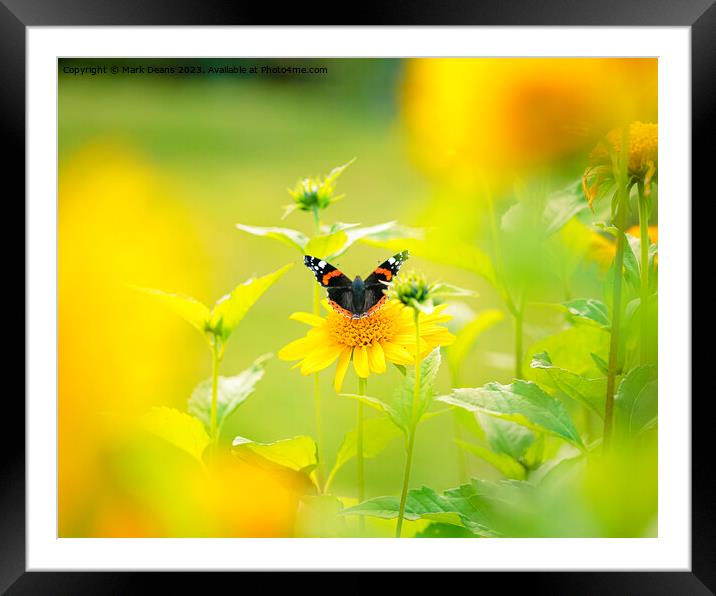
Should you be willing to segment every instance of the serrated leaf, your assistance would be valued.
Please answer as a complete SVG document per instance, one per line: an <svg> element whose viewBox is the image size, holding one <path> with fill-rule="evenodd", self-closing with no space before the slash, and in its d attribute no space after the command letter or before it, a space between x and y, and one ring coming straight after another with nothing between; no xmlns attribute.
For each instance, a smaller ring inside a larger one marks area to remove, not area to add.
<svg viewBox="0 0 716 596"><path fill-rule="evenodd" d="M401 435L400 431L388 418L370 418L364 421L363 436L363 458L373 458L377 456L396 438ZM353 429L345 437L338 451L335 464L329 475L329 479L333 478L339 469L357 455L357 440L358 434L357 429Z"/></svg>
<svg viewBox="0 0 716 596"><path fill-rule="evenodd" d="M462 448L487 462L508 478L522 480L526 477L526 469L522 464L507 454L495 452L479 445L465 442L460 440L456 440L457 444Z"/></svg>
<svg viewBox="0 0 716 596"><path fill-rule="evenodd" d="M392 402L393 413L393 421L407 434L413 422L417 424L433 401L433 387L441 362L440 348L437 347L421 361L420 366L421 371L418 401L416 409L413 413L413 407L415 380L415 366L406 367L406 375Z"/></svg>
<svg viewBox="0 0 716 596"><path fill-rule="evenodd" d="M470 388L454 389L450 395L438 397L439 401L474 411L480 412L517 423L533 430L554 435L582 449L584 445L567 412L561 402L547 394L535 383L518 380L508 385L492 382L480 388Z"/></svg>
<svg viewBox="0 0 716 596"><path fill-rule="evenodd" d="M602 327L609 328L611 324L607 305L597 299L577 299L562 303L568 312L573 316L591 321Z"/></svg>
<svg viewBox="0 0 716 596"><path fill-rule="evenodd" d="M492 450L498 453L507 455L517 461L521 461L526 452L535 441L535 434L529 429L519 424L484 414L477 413L476 415L480 421L480 425L484 432L485 437Z"/></svg>
<svg viewBox="0 0 716 596"><path fill-rule="evenodd" d="M249 368L232 377L218 376L217 407L217 429L220 434L223 425L227 418L254 392L256 384L260 381L264 374L264 363L272 355L264 355L256 360ZM212 387L211 378L203 381L194 389L188 403L188 411L204 424L206 428L210 428L211 397Z"/></svg>
<svg viewBox="0 0 716 596"><path fill-rule="evenodd" d="M318 258L331 258L341 251L348 241L348 234L343 229L335 232L316 236L309 240L305 247L305 253Z"/></svg>
<svg viewBox="0 0 716 596"><path fill-rule="evenodd" d="M334 259L346 252L354 243L366 237L372 236L386 232L396 225L395 221L384 223L366 227L357 227L347 224L343 224L346 235L346 240L343 246L338 250L330 253L326 258Z"/></svg>
<svg viewBox="0 0 716 596"><path fill-rule="evenodd" d="M211 314L210 326L225 342L233 331L237 327L248 311L271 285L275 283L293 264L289 263L276 271L261 277L249 280L235 288L230 294L225 296L217 302Z"/></svg>
<svg viewBox="0 0 716 596"><path fill-rule="evenodd" d="M236 224L237 228L248 233L256 236L269 238L280 242L299 251L303 255L305 252L305 247L309 240L308 236L299 231L291 229L276 227L259 227L240 224Z"/></svg>
<svg viewBox="0 0 716 596"><path fill-rule="evenodd" d="M657 423L658 411L658 370L656 366L650 365L635 368L624 377L615 395L615 431L623 435L634 436L644 431L655 427Z"/></svg>
<svg viewBox="0 0 716 596"><path fill-rule="evenodd" d="M210 311L206 306L197 300L189 296L181 294L174 294L155 289L132 286L135 289L150 295L166 306L204 334L210 318Z"/></svg>
<svg viewBox="0 0 716 596"><path fill-rule="evenodd" d="M413 413L413 400L415 380L415 366L407 366L400 386L390 403L374 397L354 394L340 394L340 396L357 400L388 415L394 424L407 435L414 421L417 425L424 416L433 399L433 384L439 370L441 360L439 346L421 360L421 370L419 396L416 411Z"/></svg>
<svg viewBox="0 0 716 596"><path fill-rule="evenodd" d="M531 368L543 371L542 384L561 392L590 409L599 416L603 418L605 401L607 378L587 378L562 368L553 365L548 353L543 352L534 355L530 364Z"/></svg>
<svg viewBox="0 0 716 596"><path fill-rule="evenodd" d="M202 454L211 441L200 421L196 418L178 410L166 407L154 407L140 418L140 426L145 430L167 441L173 445L185 451L200 462L202 462Z"/></svg>
<svg viewBox="0 0 716 596"><path fill-rule="evenodd" d="M451 498L439 494L431 488L423 486L422 488L409 490L407 495L404 516L406 520L426 519L437 522L466 527L477 534L490 535L486 518L478 507L475 500L464 499L461 495ZM400 503L398 498L394 496L385 496L367 500L355 506L344 509L343 515L364 515L388 519L392 519L398 516Z"/></svg>
<svg viewBox="0 0 716 596"><path fill-rule="evenodd" d="M232 451L238 456L254 455L277 465L307 474L311 472L318 464L316 444L310 436L300 436L268 443L260 443L237 435L232 442Z"/></svg>

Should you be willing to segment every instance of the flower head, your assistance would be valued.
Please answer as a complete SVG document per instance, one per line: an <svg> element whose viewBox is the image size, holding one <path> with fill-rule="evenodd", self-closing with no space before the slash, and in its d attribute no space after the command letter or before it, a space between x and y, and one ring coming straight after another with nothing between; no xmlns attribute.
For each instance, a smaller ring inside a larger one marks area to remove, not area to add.
<svg viewBox="0 0 716 596"><path fill-rule="evenodd" d="M658 169L658 124L654 123L633 122L629 125L627 138L628 146L628 153L627 174L631 181L638 181L644 185L644 196L649 196L651 191L651 182L656 179ZM599 193L600 189L612 184L615 178L613 157L621 160L622 142L624 130L620 128L610 131L606 136L605 140L599 143L593 150L590 156L590 165L585 171L583 177L583 189L589 201L590 206Z"/></svg>
<svg viewBox="0 0 716 596"><path fill-rule="evenodd" d="M437 306L431 314L421 313L419 323L420 345L416 347L415 326L413 312L398 301L388 300L382 308L371 315L360 319L350 319L334 311L324 301L324 306L328 311L325 317L301 312L292 314L290 318L312 326L305 336L288 344L278 352L279 358L286 360L297 360L302 374L306 375L325 369L338 360L334 382L335 391L340 391L346 372L351 361L357 375L362 378L367 378L371 372L379 374L385 372L388 361L403 366L413 363L417 352L422 357L439 345L449 345L455 338L442 324L452 317L444 312L445 305Z"/></svg>
<svg viewBox="0 0 716 596"><path fill-rule="evenodd" d="M424 275L414 272L409 272L398 278L390 285L388 295L392 298L406 306L429 315L446 296L476 296L474 292L440 282L429 283Z"/></svg>
<svg viewBox="0 0 716 596"><path fill-rule="evenodd" d="M289 194L294 198L294 203L286 207L286 211L284 217L296 209L304 211L311 211L315 212L326 208L331 204L341 199L343 195L334 195L335 191L336 181L345 169L351 164L353 160L341 166L334 168L326 177L311 177L300 180L293 189L289 189Z"/></svg>

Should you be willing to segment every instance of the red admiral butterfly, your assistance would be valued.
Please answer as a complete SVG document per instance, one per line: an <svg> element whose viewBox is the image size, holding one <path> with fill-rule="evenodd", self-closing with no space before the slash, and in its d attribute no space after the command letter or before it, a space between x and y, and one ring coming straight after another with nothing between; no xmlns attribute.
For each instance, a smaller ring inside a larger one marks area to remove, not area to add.
<svg viewBox="0 0 716 596"><path fill-rule="evenodd" d="M319 284L327 290L330 305L334 310L347 317L357 319L369 316L382 307L387 298L384 293L386 286L397 275L402 264L408 257L408 251L404 251L391 257L380 265L364 280L357 276L352 280L335 267L324 260L307 255L304 258L304 263L313 273Z"/></svg>

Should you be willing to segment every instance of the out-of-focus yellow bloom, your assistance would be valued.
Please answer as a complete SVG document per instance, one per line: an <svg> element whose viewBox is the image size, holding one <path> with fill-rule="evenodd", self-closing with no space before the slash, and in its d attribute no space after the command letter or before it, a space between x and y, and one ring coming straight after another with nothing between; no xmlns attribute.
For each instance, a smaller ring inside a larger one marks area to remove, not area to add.
<svg viewBox="0 0 716 596"><path fill-rule="evenodd" d="M177 198L175 184L128 147L110 142L95 142L63 158L59 174L58 198L58 519L60 536L90 534L96 530L85 525L90 510L98 504L99 495L111 499L99 453L107 438L97 427L97 414L109 411L141 412L151 405L185 403L181 389L200 373L201 344L195 347L190 329L185 330L168 315L163 316L154 305L145 302L124 284L159 284L169 287L193 287L206 285L202 247L196 234L195 223ZM166 348L182 340L186 333L187 348L177 360L177 351ZM117 515L131 510L129 503L117 507ZM113 504L122 500L111 496Z"/></svg>
<svg viewBox="0 0 716 596"><path fill-rule="evenodd" d="M630 123L628 134L628 175L644 184L644 195L649 197L651 189L651 183L658 171L658 124L637 122ZM583 187L590 204L597 195L601 184L614 179L613 166L610 152L619 157L621 153L623 128L611 130L606 137L606 142L600 142L590 154L590 164L583 176Z"/></svg>
<svg viewBox="0 0 716 596"><path fill-rule="evenodd" d="M292 314L290 318L312 326L306 336L287 344L278 354L283 360L298 360L302 374L306 375L325 369L338 360L334 382L335 391L340 391L351 357L356 374L362 378L367 378L371 372L379 374L385 372L387 362L403 365L414 363L416 351L415 327L412 309L405 307L397 301L388 300L382 308L370 316L359 319L352 319L335 312L324 301L324 306L328 312L325 318L312 314L300 312ZM455 338L442 324L452 317L444 312L446 305L440 305L430 314L420 314L419 324L420 338L419 354L425 356L438 345L449 345Z"/></svg>
<svg viewBox="0 0 716 596"><path fill-rule="evenodd" d="M601 134L621 122L639 119L655 119L657 114L657 59L631 59L559 58L537 59L473 58L441 59L416 59L408 62L403 93L404 115L416 159L429 173L473 186L479 182L480 172L488 172L492 181L509 181L514 176L587 148Z"/></svg>
<svg viewBox="0 0 716 596"><path fill-rule="evenodd" d="M588 253L591 259L599 264L600 268L605 271L610 267L614 259L616 252L616 242L612 239L608 238L594 231ZM648 236L651 243L658 244L658 226L654 225L648 227ZM627 229L626 233L636 238L640 238L640 229L638 225L634 225ZM658 254L654 254L654 264L658 266Z"/></svg>

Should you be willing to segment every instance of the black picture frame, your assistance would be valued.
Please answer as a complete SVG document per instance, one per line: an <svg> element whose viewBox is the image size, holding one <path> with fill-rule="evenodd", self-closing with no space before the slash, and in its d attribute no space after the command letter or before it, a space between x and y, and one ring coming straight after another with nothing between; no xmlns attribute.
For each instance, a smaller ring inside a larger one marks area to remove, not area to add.
<svg viewBox="0 0 716 596"><path fill-rule="evenodd" d="M692 193L713 200L706 185L712 170L707 162L712 156L713 107L716 103L716 8L711 0L582 0L558 1L502 0L424 0L407 3L362 3L354 6L354 25L630 26L682 26L691 28L692 88ZM2 58L0 97L2 136L7 152L4 160L5 208L19 205L25 190L25 46L27 26L211 25L344 24L336 21L335 5L301 4L274 7L264 4L222 1L152 0L0 0L0 54ZM710 479L713 464L707 428L710 393L692 392L692 572L569 572L485 573L478 588L484 590L485 582L499 581L501 590L524 586L536 593L601 594L713 594L716 590L715 494ZM216 579L204 573L189 574L121 572L25 572L25 446L23 430L19 437L1 432L0 473L0 590L12 594L129 594L139 590L170 590L178 583L186 590L205 588ZM299 583L315 586L343 585L359 594L380 585L384 589L405 590L405 576L363 573L344 584L345 577L313 578L304 573ZM23 402L7 391L2 409L4 420L25 420ZM294 579L273 577L287 585ZM16 285L7 284L8 294ZM9 241L5 253L11 256ZM7 216L7 223L18 221ZM670 397L688 399L689 395Z"/></svg>

